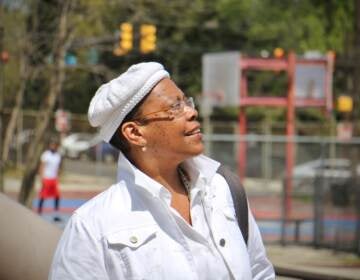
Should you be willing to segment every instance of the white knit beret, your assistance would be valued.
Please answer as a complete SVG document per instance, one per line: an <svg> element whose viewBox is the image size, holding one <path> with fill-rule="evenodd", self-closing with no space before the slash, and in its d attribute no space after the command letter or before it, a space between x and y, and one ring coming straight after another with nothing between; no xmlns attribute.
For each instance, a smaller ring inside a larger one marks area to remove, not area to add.
<svg viewBox="0 0 360 280"><path fill-rule="evenodd" d="M99 134L100 138L107 142L109 142L116 130L129 112L146 96L159 81L166 77L169 77L169 74L160 63L154 62L145 62L133 65L123 74L107 83L102 85L96 92L90 103L88 111L88 118L91 125L100 128Z"/></svg>

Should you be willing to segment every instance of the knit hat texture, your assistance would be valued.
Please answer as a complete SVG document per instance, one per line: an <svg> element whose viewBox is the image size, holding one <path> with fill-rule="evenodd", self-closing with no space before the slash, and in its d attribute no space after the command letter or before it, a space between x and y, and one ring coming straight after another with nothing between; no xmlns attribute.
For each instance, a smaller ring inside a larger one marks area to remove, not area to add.
<svg viewBox="0 0 360 280"><path fill-rule="evenodd" d="M88 111L88 117L90 124L94 127L99 127L99 137L104 141L109 142L115 132L126 116L155 86L162 79L170 76L169 74L160 63L154 62L145 62L133 65L124 73L109 82L102 85L96 92L90 103Z"/></svg>

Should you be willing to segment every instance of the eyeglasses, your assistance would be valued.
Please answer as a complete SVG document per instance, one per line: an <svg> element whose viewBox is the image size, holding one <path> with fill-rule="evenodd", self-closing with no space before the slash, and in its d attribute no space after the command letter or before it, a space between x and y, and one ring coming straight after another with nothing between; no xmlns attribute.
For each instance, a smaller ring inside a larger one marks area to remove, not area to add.
<svg viewBox="0 0 360 280"><path fill-rule="evenodd" d="M172 104L169 108L145 114L145 115L138 117L132 120L134 121L145 122L150 120L146 118L147 116L162 112L167 112L168 114L167 118L172 118L170 119L176 118L180 116L185 112L185 108L188 107L192 109L195 109L195 105L194 101L192 97L188 97L190 98L184 98L184 100L179 100Z"/></svg>

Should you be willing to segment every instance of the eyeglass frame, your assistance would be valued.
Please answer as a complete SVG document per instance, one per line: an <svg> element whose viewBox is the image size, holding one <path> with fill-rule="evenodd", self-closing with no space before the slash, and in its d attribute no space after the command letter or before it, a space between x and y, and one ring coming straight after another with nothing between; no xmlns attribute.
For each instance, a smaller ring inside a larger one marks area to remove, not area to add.
<svg viewBox="0 0 360 280"><path fill-rule="evenodd" d="M131 121L144 122L150 121L150 119L146 119L147 116L158 113L163 112L167 112L170 110L174 109L174 106L181 105L182 110L178 112L180 113L173 114L173 117L177 117L184 113L185 111L185 107L190 107L191 109L195 109L195 103L193 97L186 97L182 100L179 100L175 102L166 109L159 110L154 112L148 113L139 117L135 117L134 119L131 119Z"/></svg>

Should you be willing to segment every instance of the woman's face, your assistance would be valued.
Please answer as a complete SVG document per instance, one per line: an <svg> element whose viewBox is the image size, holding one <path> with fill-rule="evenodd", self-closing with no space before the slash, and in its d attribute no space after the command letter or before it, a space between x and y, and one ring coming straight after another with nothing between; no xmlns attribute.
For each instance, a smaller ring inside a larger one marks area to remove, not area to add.
<svg viewBox="0 0 360 280"><path fill-rule="evenodd" d="M142 128L143 134L146 141L146 151L152 153L157 157L163 157L169 160L175 160L182 161L187 158L201 154L204 148L202 140L202 135L200 131L200 125L197 120L198 112L192 107L190 102L172 80L165 78L156 85L150 93L141 107L139 117L144 124Z"/></svg>

